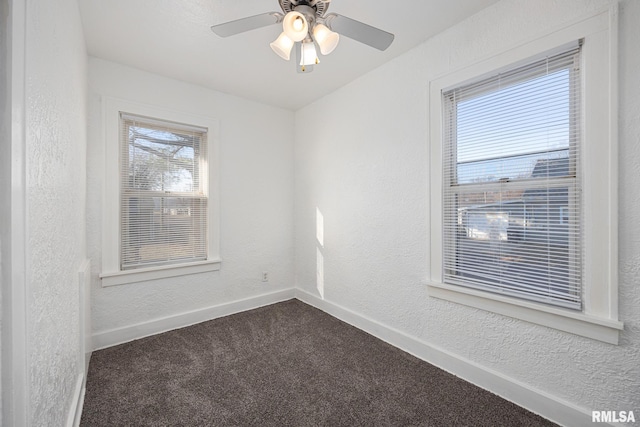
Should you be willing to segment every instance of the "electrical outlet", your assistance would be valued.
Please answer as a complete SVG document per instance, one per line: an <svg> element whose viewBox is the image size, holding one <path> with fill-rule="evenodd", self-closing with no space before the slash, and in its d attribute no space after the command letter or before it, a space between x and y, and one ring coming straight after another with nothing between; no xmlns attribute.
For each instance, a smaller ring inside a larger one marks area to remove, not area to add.
<svg viewBox="0 0 640 427"><path fill-rule="evenodd" d="M262 282L267 282L269 281L268 272L266 272L266 271L262 273Z"/></svg>

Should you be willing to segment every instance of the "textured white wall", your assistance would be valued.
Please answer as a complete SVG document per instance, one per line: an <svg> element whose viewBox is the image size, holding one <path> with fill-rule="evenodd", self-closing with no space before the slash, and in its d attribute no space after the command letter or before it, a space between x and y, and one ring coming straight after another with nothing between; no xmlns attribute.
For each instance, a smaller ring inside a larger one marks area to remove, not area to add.
<svg viewBox="0 0 640 427"><path fill-rule="evenodd" d="M428 168L427 154L429 81L446 73L540 36L564 23L607 7L608 0L504 0L429 40L418 47L296 113L295 182L296 258L296 287L320 296L316 286L317 265L316 208L324 217L323 275L325 299L518 381L586 409L640 410L640 265L640 230L638 226L640 171L640 91L636 70L640 68L638 45L640 41L640 1L632 0L620 1L620 265L620 318L626 324L618 347L479 310L427 297L426 282L428 275L426 234L429 221L426 208ZM318 123L310 133L307 129L309 123Z"/></svg>
<svg viewBox="0 0 640 427"><path fill-rule="evenodd" d="M73 0L61 0L54 2L41 2L31 1L27 3L26 46L26 197L27 208L26 279L28 286L27 299L29 402L30 426L64 426L71 406L79 370L82 362L79 358L79 338L78 269L86 257L85 222L86 192L86 88L87 58L77 2Z"/></svg>
<svg viewBox="0 0 640 427"><path fill-rule="evenodd" d="M88 186L88 249L92 264L92 320L94 333L125 327L191 311L227 303L293 287L293 160L294 114L290 111L268 106L90 57L89 66L90 104L89 109ZM220 271L103 288L97 276L101 268L101 211L104 163L103 132L101 118L101 96L116 97L167 109L216 118L220 124L219 142L220 164L221 252L222 262ZM260 282L262 271L269 271L269 283Z"/></svg>

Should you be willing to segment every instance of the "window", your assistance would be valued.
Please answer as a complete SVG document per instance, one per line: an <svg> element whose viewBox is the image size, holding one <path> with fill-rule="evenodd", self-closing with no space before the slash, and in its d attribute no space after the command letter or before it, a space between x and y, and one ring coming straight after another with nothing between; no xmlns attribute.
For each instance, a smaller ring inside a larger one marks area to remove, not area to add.
<svg viewBox="0 0 640 427"><path fill-rule="evenodd" d="M102 286L119 285L195 273L201 273L219 269L219 209L217 185L217 120L158 108L112 98L104 98L105 136L105 163L103 235Z"/></svg>
<svg viewBox="0 0 640 427"><path fill-rule="evenodd" d="M580 45L576 44L566 51L443 93L444 111L443 219L444 223L444 282L574 309L581 309L581 255L582 251L579 161L581 120L580 107ZM568 214L568 222L561 221Z"/></svg>
<svg viewBox="0 0 640 427"><path fill-rule="evenodd" d="M206 260L207 198L202 177L207 175L206 153L207 129L172 123L168 123L121 113L121 133L120 138L121 154L120 199L120 270L126 270L154 266Z"/></svg>
<svg viewBox="0 0 640 427"><path fill-rule="evenodd" d="M618 319L617 268L617 70L616 61L617 7L613 6L552 33L430 81L429 266L429 295L614 344L623 325Z"/></svg>

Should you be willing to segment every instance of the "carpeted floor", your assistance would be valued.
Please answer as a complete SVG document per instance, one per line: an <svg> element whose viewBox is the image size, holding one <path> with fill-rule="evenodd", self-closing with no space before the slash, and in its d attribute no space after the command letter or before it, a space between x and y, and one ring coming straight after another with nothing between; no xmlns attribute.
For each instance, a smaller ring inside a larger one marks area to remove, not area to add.
<svg viewBox="0 0 640 427"><path fill-rule="evenodd" d="M81 426L437 426L549 426L553 424L501 398L441 370L297 300L285 302L222 318L94 352L91 358Z"/></svg>

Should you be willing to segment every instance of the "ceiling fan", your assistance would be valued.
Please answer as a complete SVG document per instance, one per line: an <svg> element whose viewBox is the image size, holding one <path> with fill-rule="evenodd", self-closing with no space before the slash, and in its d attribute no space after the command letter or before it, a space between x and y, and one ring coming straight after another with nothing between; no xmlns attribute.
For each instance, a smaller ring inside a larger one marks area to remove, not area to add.
<svg viewBox="0 0 640 427"><path fill-rule="evenodd" d="M326 14L331 0L278 0L283 13L277 12L269 12L211 26L211 30L219 36L226 37L282 22L283 31L277 39L270 44L274 52L282 58L288 61L292 50L296 44L296 66L299 73L307 73L313 71L313 66L319 63L316 46L320 49L321 55L328 55L337 47L340 35L353 39L382 51L386 50L394 40L394 35L382 30L344 16L333 13Z"/></svg>

